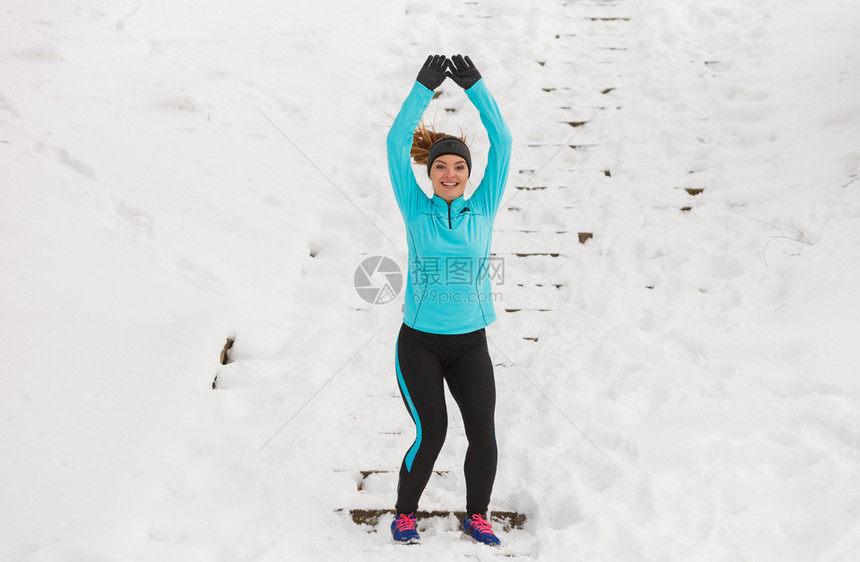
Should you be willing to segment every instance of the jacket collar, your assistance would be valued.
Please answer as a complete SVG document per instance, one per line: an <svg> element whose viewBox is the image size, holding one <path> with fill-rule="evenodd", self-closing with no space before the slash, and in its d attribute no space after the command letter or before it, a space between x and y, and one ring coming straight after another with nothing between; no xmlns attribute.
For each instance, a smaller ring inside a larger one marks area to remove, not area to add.
<svg viewBox="0 0 860 562"><path fill-rule="evenodd" d="M432 200L434 211L437 215L447 217L449 206L447 202L442 198L434 194ZM451 201L450 206L451 215L457 215L468 205L463 195Z"/></svg>

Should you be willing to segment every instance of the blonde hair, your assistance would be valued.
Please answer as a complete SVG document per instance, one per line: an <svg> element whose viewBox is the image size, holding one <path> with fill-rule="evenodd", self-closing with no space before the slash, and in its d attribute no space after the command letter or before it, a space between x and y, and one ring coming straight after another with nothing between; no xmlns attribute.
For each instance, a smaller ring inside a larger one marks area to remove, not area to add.
<svg viewBox="0 0 860 562"><path fill-rule="evenodd" d="M419 165L428 165L427 159L430 149L434 143L443 138L455 138L467 144L465 134L458 137L433 130L422 122L416 128L413 134L413 141L410 154L414 162Z"/></svg>

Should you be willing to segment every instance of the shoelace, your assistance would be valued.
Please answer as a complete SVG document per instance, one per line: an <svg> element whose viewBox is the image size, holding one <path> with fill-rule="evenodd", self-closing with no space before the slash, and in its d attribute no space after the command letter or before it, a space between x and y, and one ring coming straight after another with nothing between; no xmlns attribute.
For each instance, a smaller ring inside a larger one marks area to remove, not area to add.
<svg viewBox="0 0 860 562"><path fill-rule="evenodd" d="M488 533L492 534L492 525L485 519L479 514L474 514L471 519L471 523L472 527L476 529L482 533Z"/></svg>
<svg viewBox="0 0 860 562"><path fill-rule="evenodd" d="M395 524L397 530L401 532L408 530L414 530L416 526L416 522L415 518L411 515L402 514L396 519Z"/></svg>

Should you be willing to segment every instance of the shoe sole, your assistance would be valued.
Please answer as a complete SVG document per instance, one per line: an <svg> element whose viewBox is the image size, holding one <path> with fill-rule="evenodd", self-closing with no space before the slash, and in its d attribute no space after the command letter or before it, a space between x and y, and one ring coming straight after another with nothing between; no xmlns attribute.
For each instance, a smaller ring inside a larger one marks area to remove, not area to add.
<svg viewBox="0 0 860 562"><path fill-rule="evenodd" d="M477 544L479 544L490 547L500 547L502 543L486 543L479 540L469 534L462 532L461 535L461 539Z"/></svg>
<svg viewBox="0 0 860 562"><path fill-rule="evenodd" d="M411 539L407 541L400 541L392 539L393 544L404 545L416 545L421 544L419 539Z"/></svg>

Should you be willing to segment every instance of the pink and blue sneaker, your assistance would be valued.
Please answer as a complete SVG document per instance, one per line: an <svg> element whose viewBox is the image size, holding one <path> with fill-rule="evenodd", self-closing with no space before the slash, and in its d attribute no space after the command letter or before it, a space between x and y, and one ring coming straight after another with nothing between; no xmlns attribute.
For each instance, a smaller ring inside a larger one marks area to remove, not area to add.
<svg viewBox="0 0 860 562"><path fill-rule="evenodd" d="M481 514L475 514L470 517L466 517L463 521L462 529L464 533L476 541L489 546L499 546L501 542L492 531L492 526Z"/></svg>
<svg viewBox="0 0 860 562"><path fill-rule="evenodd" d="M405 544L417 544L420 540L420 536L416 528L416 520L413 514L398 514L391 525L392 536L394 541Z"/></svg>

